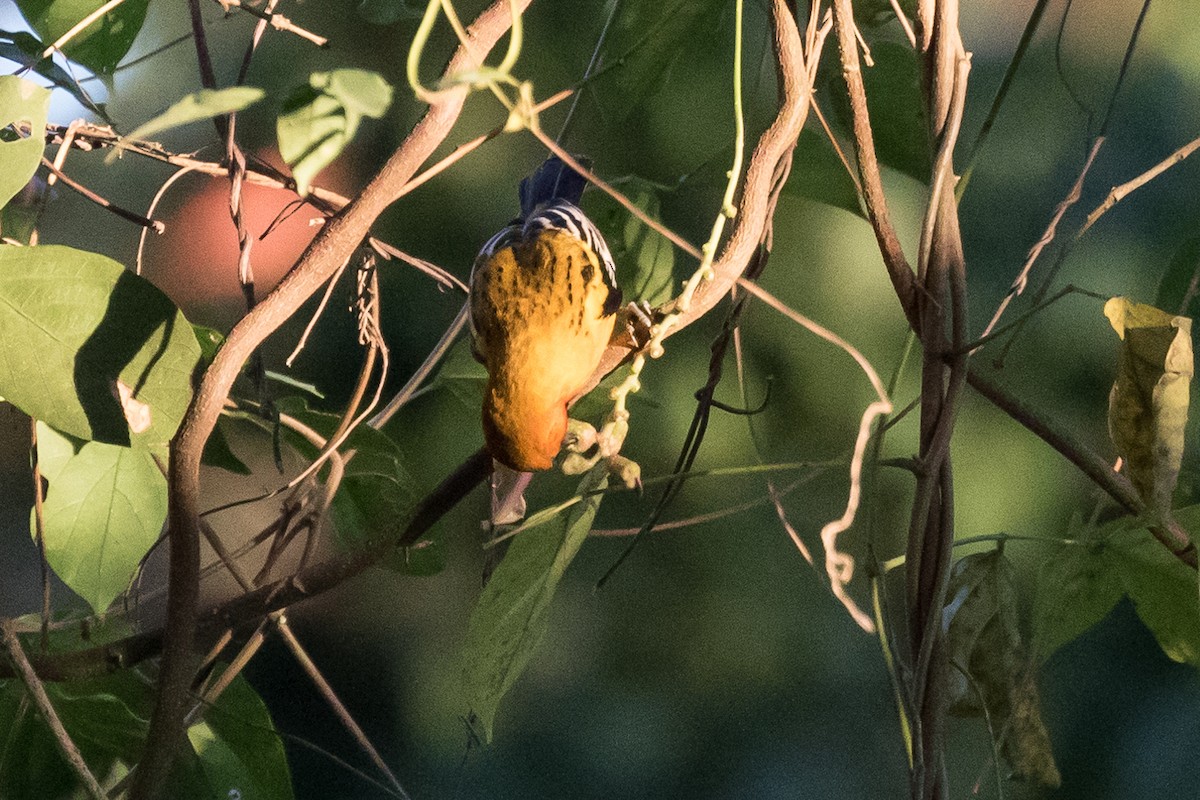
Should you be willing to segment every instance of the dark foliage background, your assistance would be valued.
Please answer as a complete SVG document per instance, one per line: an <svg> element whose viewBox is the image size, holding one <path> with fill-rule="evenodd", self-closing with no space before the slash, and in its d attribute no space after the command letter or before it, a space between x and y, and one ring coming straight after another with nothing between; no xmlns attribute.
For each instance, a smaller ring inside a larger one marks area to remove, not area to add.
<svg viewBox="0 0 1200 800"><path fill-rule="evenodd" d="M592 589L627 541L594 536L568 574L539 655L502 707L494 746L469 748L458 690L458 651L480 579L479 521L487 512L481 492L440 524L448 568L433 578L411 578L377 570L288 614L313 656L414 797L897 797L907 771L892 694L876 641L857 630L800 557L767 504L708 524L650 535L599 593ZM1056 793L1012 788L1010 797L1113 798L1187 797L1196 791L1191 764L1200 748L1200 681L1193 669L1169 662L1124 602L1105 621L1054 656L1040 673L1046 715L1065 785ZM728 87L732 4L708 3L687 25L678 55L657 55L654 41L585 90L566 145L593 157L600 175L640 177L662 185L663 221L695 242L704 238L720 198L732 129ZM1050 12L961 201L975 331L981 329L1082 164L1090 128L1055 72L1054 11ZM853 340L886 375L901 357L905 327L866 223L844 211L785 191L776 220L776 247L763 283L789 304ZM849 445L870 390L850 360L759 306L745 316L750 397L774 379L768 409L750 423L767 462L837 457ZM1072 512L1090 513L1098 494L1071 466L972 394L967 397L955 450L960 536L999 532L1061 536ZM1155 3L1112 124L1111 137L1077 209L1092 209L1110 188L1148 167L1200 130L1200 24L1187 1ZM516 134L496 141L388 211L378 231L382 237L465 278L477 247L515 212L517 183L543 156L533 138ZM1097 302L1070 298L1033 320L1007 359L1001 380L1110 453L1104 419L1116 342ZM1061 280L1151 303L1165 265L1200 219L1200 162L1186 162L1111 211L1067 261ZM239 120L246 148L273 162L274 115L282 98L312 70L354 66L377 70L399 87L415 17L380 26L363 19L361 3L337 0L288 8L295 21L329 36L333 47L320 52L291 37L268 36L249 78L271 96ZM147 272L195 321L227 328L238 315L234 244L222 182L191 176L164 203L170 233L147 248ZM720 320L713 316L670 342L668 357L648 367L626 451L650 477L669 471L683 439ZM527 15L527 39L519 69L545 95L582 76L603 19L601 4L538 0ZM480 443L471 393L439 389L412 403L392 427L421 486L427 488ZM1108 97L1138 4L1079 0L1062 35L1062 71L1076 93L1100 109ZM395 262L383 268L385 326L395 387L420 363L461 302ZM247 672L282 730L368 769L284 649L272 643ZM964 142L973 139L1033 2L964 2L963 37L974 56ZM20 462L3 471L0 615L36 608L39 576L27 526L30 495ZM196 84L194 53L187 43L116 76L107 109L128 130ZM296 365L295 375L318 384L332 409L348 395L359 363L344 288ZM95 214L76 196L60 189L41 226L42 241L71 244L131 263L137 231ZM419 105L402 91L385 121L373 122L319 182L351 195L417 118ZM73 175L133 207L143 207L167 173L138 162L77 158ZM380 798L381 792L312 750L288 740L298 797ZM699 479L686 486L668 516L686 518L764 495L762 479L750 476ZM995 796L987 732L979 720L962 720L953 728L951 770L963 795L981 774L983 796ZM750 2L746 86L753 132L768 121L775 95L761 9ZM836 470L795 491L786 501L791 520L810 541L844 501L844 474ZM907 514L907 479L887 474L869 508L882 558L896 554ZM754 464L746 420L717 414L697 467ZM248 17L223 18L217 5L204 9L221 80L232 79L251 28ZM213 502L278 483L262 439L248 436L234 445L255 464L251 479L212 474ZM133 57L187 31L184 4L154 3ZM887 173L902 232L918 230L923 188L904 174ZM638 526L656 497L612 496L600 510L599 528ZM264 283L302 244L302 223L256 249ZM502 120L493 101L473 97L454 145ZM1044 551L1036 544L1013 543L1027 602ZM214 147L212 127L199 124L163 137L176 151ZM572 481L550 474L535 483L531 508L571 492ZM907 456L916 447L911 423L889 439L889 453ZM220 517L221 531L257 531L254 512ZM306 320L276 337L270 357L278 366ZM287 200L263 191L257 198L264 226ZM21 462L21 421L11 421L5 452ZM64 123L82 111L59 97L50 118ZM916 392L911 380L896 393L901 406ZM738 403L732 376L719 393ZM17 26L15 11L3 9L4 27ZM555 132L562 108L543 120Z"/></svg>

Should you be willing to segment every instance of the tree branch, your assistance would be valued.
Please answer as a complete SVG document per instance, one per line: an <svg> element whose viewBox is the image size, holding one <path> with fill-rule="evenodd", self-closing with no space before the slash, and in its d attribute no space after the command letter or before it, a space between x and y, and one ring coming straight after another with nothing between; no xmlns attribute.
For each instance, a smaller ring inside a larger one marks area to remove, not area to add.
<svg viewBox="0 0 1200 800"><path fill-rule="evenodd" d="M442 142L456 123L469 89L461 86L439 93L425 115L356 200L326 224L275 290L236 326L206 372L171 446L168 523L170 554L167 615L158 690L148 733L148 744L131 793L132 800L148 800L156 795L166 778L182 734L187 694L194 670L199 562L199 469L201 453L241 367L263 341L284 322L349 258L380 214L402 193L403 187ZM447 77L476 67L509 28L512 14L510 0L497 0L468 28L469 40L457 49L445 71ZM515 0L521 12L530 0Z"/></svg>
<svg viewBox="0 0 1200 800"><path fill-rule="evenodd" d="M397 192L420 162L413 154L406 157L404 165L397 165L399 152L357 201L330 222L278 288L236 327L208 371L173 449L171 526L198 534L195 521L199 453L242 362L259 342L299 306L337 266L336 246L344 260L368 228L363 202L382 211L388 191ZM784 0L774 0L772 7L783 100L775 121L755 146L731 237L713 265L718 278L700 290L690 312L676 330L699 318L727 293L756 252L767 218L777 165L791 153L809 107L811 79L818 53L803 54L796 26ZM418 505L411 521L397 539L356 554L310 566L291 578L282 579L204 611L194 623L193 638L199 643L223 630L259 620L268 613L329 590L372 565L396 548L412 544L489 475L492 460L483 449L474 453ZM45 680L56 680L101 675L124 669L153 656L166 647L170 623L165 630L143 633L97 648L35 657L33 666ZM436 144L430 125L443 137L461 105L461 92L440 100L409 138L431 151ZM628 347L610 346L591 383L596 383L631 354ZM502 2L485 13L507 19L507 2ZM347 218L357 214L357 238L347 233ZM482 18L472 28L475 42L483 42ZM177 647L195 646L176 637ZM457 56L449 71L463 67ZM307 293L297 300L301 280Z"/></svg>

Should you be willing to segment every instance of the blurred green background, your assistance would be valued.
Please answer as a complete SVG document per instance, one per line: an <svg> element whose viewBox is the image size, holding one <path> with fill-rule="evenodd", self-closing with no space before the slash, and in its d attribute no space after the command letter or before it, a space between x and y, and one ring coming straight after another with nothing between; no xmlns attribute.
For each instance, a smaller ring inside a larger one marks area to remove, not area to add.
<svg viewBox="0 0 1200 800"><path fill-rule="evenodd" d="M458 684L458 652L480 580L484 494L476 492L438 526L448 568L432 578L411 578L376 569L288 614L304 643L413 797L662 798L902 797L907 792L905 758L888 678L876 640L857 629L797 552L766 503L719 521L647 536L601 591L593 587L627 545L627 538L595 537L585 546L554 603L549 636L501 709L494 745L469 748ZM1194 757L1200 750L1200 682L1192 669L1169 662L1124 601L1108 619L1054 656L1040 672L1045 712L1065 786L1053 792L1008 785L1009 797L1135 798L1195 796ZM584 91L565 145L594 159L598 173L610 180L633 176L659 184L663 221L692 241L705 239L724 186L733 128L729 97L733 4L704 4L702 14L682 3L679 52L651 41ZM961 202L975 332L981 330L1079 170L1096 123L1073 103L1055 71L1055 30L1063 4L1053 2ZM837 458L849 447L871 390L851 360L761 305L744 315L750 404L773 382L767 410L750 421L715 412L696 468ZM421 113L405 87L403 64L417 19L385 1L285 4L284 13L332 40L325 51L284 35L268 34L249 75L271 98L240 116L243 146L274 163L274 117L284 96L313 70L352 66L379 71L398 87L388 118L367 123L342 159L317 182L353 195ZM847 337L888 377L903 351L905 327L866 222L846 211L810 200L798 188L784 192L775 221L775 249L762 283L791 306ZM959 536L997 533L1061 536L1072 512L1091 513L1100 496L1068 463L970 392L956 430L955 459ZM1066 233L1117 184L1149 167L1200 131L1200 21L1191 2L1162 0L1150 12L1103 150ZM516 183L544 157L534 138L521 133L496 140L388 210L375 230L383 239L466 278L477 247L516 213ZM1111 453L1103 417L1116 360L1115 339L1097 301L1069 298L1031 321L996 377L1019 396L1051 412L1100 452ZM1151 303L1166 264L1200 221L1200 162L1185 162L1110 212L1068 259L1058 280ZM146 247L146 274L173 295L193 321L228 328L237 317L236 258L223 183L189 175L163 201L170 232ZM719 311L669 342L667 357L648 366L626 451L650 478L670 471L689 424L721 318ZM526 15L527 37L517 72L545 96L580 79L605 18L606 4L537 0ZM412 402L390 426L421 488L430 488L479 444L477 398L443 387ZM1077 95L1102 113L1140 3L1077 0L1062 36L1062 72ZM394 261L381 268L393 389L423 360L462 302ZM247 671L282 730L370 770L285 650L273 641ZM1033 4L1030 0L963 3L963 34L974 64L962 142L972 142ZM193 48L186 42L116 76L112 87L91 84L126 131L198 86ZM347 285L340 288L292 373L321 387L332 410L349 394L359 363ZM30 491L19 464L5 465L0 614L36 609L39 575L27 525ZM43 220L40 237L133 261L138 230L97 214L76 195L59 189ZM143 209L170 170L128 158L106 167L99 156L71 156L68 173L121 204ZM764 3L748 3L745 84L752 141L771 118L775 96ZM307 747L288 739L298 798L377 798L385 793ZM996 794L986 729L980 720L956 720L951 731L951 785L963 797L979 778L985 798ZM810 544L845 502L845 471L836 468L804 484L784 500L791 521ZM766 496L762 476L700 478L688 483L666 516L678 520ZM899 553L911 484L905 476L885 472L866 510L879 556ZM253 21L203 6L220 83L233 80ZM234 442L259 468L249 479L209 473L212 503L277 486L265 439ZM254 251L263 284L289 262L310 233L304 213ZM885 175L907 250L915 254L924 189L899 171ZM186 4L155 2L130 59L187 32ZM637 527L658 495L607 498L597 528ZM504 121L494 99L474 96L446 150ZM220 158L211 125L163 134L167 147ZM1016 542L1007 551L1020 564L1027 605L1044 549ZM573 493L572 480L547 474L530 491L531 509ZM251 535L267 508L218 520L224 536ZM274 338L269 358L278 367L309 316L303 314ZM252 198L259 231L289 200L282 192ZM903 457L916 451L911 420L889 434L887 454ZM430 76L453 44L442 30L424 63ZM65 123L83 112L65 96L52 105L51 121ZM717 397L740 405L732 362ZM641 35L618 15L613 35L627 44ZM898 406L916 396L912 369L899 383ZM867 525L858 525L848 546L864 555ZM19 419L9 419L11 451L20 454ZM562 105L542 118L553 133L566 113ZM834 83L817 96L830 109ZM6 7L3 28L22 24ZM463 2L464 19L483 4Z"/></svg>

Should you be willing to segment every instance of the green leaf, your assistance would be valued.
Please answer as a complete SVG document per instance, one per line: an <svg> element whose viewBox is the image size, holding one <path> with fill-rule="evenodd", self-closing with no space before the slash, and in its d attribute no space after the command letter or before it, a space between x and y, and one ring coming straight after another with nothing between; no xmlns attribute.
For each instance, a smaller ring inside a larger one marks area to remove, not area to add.
<svg viewBox="0 0 1200 800"><path fill-rule="evenodd" d="M1109 563L1134 605L1138 615L1151 631L1167 656L1176 661L1200 667L1200 595L1197 584L1197 574L1172 554L1146 529L1137 529L1127 533L1114 535L1110 540Z"/></svg>
<svg viewBox="0 0 1200 800"><path fill-rule="evenodd" d="M253 87L238 86L217 90L203 90L187 95L169 107L166 111L142 124L127 136L131 139L147 139L165 130L208 119L225 114L240 111L265 97L264 90ZM108 158L116 157L115 149Z"/></svg>
<svg viewBox="0 0 1200 800"><path fill-rule="evenodd" d="M149 0L127 0L75 35L65 46L63 51L70 59L99 74L110 74L128 52L144 23ZM52 43L107 2L107 0L16 0L17 5L30 25L44 42Z"/></svg>
<svg viewBox="0 0 1200 800"><path fill-rule="evenodd" d="M864 216L855 185L841 160L823 133L806 129L801 132L793 157L793 166L785 188L785 192L849 211L858 216Z"/></svg>
<svg viewBox="0 0 1200 800"><path fill-rule="evenodd" d="M96 442L77 443L38 422L38 454L43 476L50 482L43 508L47 560L58 576L99 614L104 612L129 583L144 555L159 537L167 510L167 491L165 479L147 448L130 448ZM31 531L35 523L31 511Z"/></svg>
<svg viewBox="0 0 1200 800"><path fill-rule="evenodd" d="M1200 666L1200 597L1196 573L1167 550L1146 528L1133 527L1137 522L1125 517L1082 535L1073 530L1071 538L1082 539L1084 544L1065 546L1046 563L1039 581L1034 613L1035 651L1043 661L1059 647L1102 619L1123 596L1129 596L1138 614L1168 656L1174 660ZM1200 505L1178 510L1175 518L1190 531L1200 530Z"/></svg>
<svg viewBox="0 0 1200 800"><path fill-rule="evenodd" d="M20 129L28 125L29 135L12 140L0 138L0 206L4 206L25 187L39 166L45 145L45 133L50 96L50 91L22 78L6 75L0 77L0 128L13 125Z"/></svg>
<svg viewBox="0 0 1200 800"><path fill-rule="evenodd" d="M946 613L948 628L947 642L952 669L950 675L951 711L968 715L982 715L986 707L993 730L1007 732L997 744L1016 776L1054 787L1061 783L1042 716L1036 684L1026 656L1020 633L1013 569L1000 548L992 551L968 555L955 564L948 588Z"/></svg>
<svg viewBox="0 0 1200 800"><path fill-rule="evenodd" d="M307 194L315 176L338 156L353 137L363 116L381 118L392 101L392 87L381 75L372 72L353 68L311 74L307 85L300 87L289 96L277 121L277 136L282 157L292 168L300 195Z"/></svg>
<svg viewBox="0 0 1200 800"><path fill-rule="evenodd" d="M294 795L289 771L282 743L265 704L243 676L238 675L206 714L205 719L189 728L188 738L199 759L205 778L217 798L239 797L266 800L290 800Z"/></svg>
<svg viewBox="0 0 1200 800"><path fill-rule="evenodd" d="M127 445L135 441L151 447L168 443L186 411L192 395L191 377L201 351L187 321L160 290L104 256L61 246L47 245L34 247L0 246L0 341L4 341L7 357L0 362L0 394L27 414L77 438Z"/></svg>
<svg viewBox="0 0 1200 800"><path fill-rule="evenodd" d="M1097 532L1086 530L1079 516L1075 514L1068 529L1067 538L1078 540L1091 539L1087 544L1064 544L1049 553L1039 575L1033 613L1033 647L1035 655L1043 662L1063 645L1073 640L1107 616L1124 594L1124 589L1105 557L1105 544Z"/></svg>
<svg viewBox="0 0 1200 800"><path fill-rule="evenodd" d="M1110 435L1124 461L1129 478L1152 514L1163 516L1170 513L1172 494L1178 479L1184 449L1190 382L1194 370L1190 318L1172 315L1151 306L1134 303L1123 297L1114 297L1106 302L1105 313L1122 342L1118 373L1110 394L1108 421Z"/></svg>
<svg viewBox="0 0 1200 800"><path fill-rule="evenodd" d="M514 536L506 554L483 591L470 617L464 650L464 682L467 705L473 720L479 723L484 741L491 741L495 716L501 699L521 674L545 632L548 622L547 611L560 580L588 534L603 494L589 494L607 486L607 467L603 465L589 472L579 484L578 494L584 496L583 500Z"/></svg>
<svg viewBox="0 0 1200 800"><path fill-rule="evenodd" d="M0 57L9 60L35 72L52 83L51 84L70 93L75 100L108 122L108 118L104 104L96 103L83 88L79 81L56 63L52 58L44 59L40 56L46 47L36 36L24 31L0 31Z"/></svg>
<svg viewBox="0 0 1200 800"><path fill-rule="evenodd" d="M1191 283L1200 268L1200 235L1184 241L1174 255L1160 282L1154 305L1158 308L1180 313L1181 315L1194 318L1200 311L1200 293L1192 292L1187 308L1180 310L1184 300L1188 295Z"/></svg>
<svg viewBox="0 0 1200 800"><path fill-rule="evenodd" d="M120 775L124 771L121 762L134 763L143 749L152 697L150 686L128 670L97 679L45 684L46 691L61 721L92 771L102 783L112 774ZM15 680L0 684L0 731L0 798L68 797L78 783L73 771L63 759L47 725L28 699L22 683Z"/></svg>
<svg viewBox="0 0 1200 800"><path fill-rule="evenodd" d="M606 194L594 192L587 196L584 209L603 233L617 267L617 274L625 300L643 300L654 306L665 302L673 296L677 285L674 273L675 258L672 244ZM619 181L619 188L635 205L653 219L660 220L660 203L656 187L648 181L635 177Z"/></svg>
<svg viewBox="0 0 1200 800"><path fill-rule="evenodd" d="M418 498L416 485L405 465L405 459L399 448L386 434L361 424L351 434L341 448L342 452L354 451L354 457L345 463L345 470L331 509L338 544L349 550L359 550L383 541L395 539L407 523ZM303 401L296 398L284 398L277 403L279 410L292 416L326 437L331 436L341 422L338 415L310 410ZM292 446L306 458L315 458L317 451L308 440L289 430L286 435Z"/></svg>
<svg viewBox="0 0 1200 800"><path fill-rule="evenodd" d="M26 245L30 243L39 218L40 206L37 199L38 193L34 184L27 184L27 189L21 192L0 210L0 233L3 237Z"/></svg>
<svg viewBox="0 0 1200 800"><path fill-rule="evenodd" d="M206 364L211 363L225 340L224 335L215 329L204 326L192 324L192 328L199 346L201 355Z"/></svg>
<svg viewBox="0 0 1200 800"><path fill-rule="evenodd" d="M950 692L954 712L962 714L981 714L981 699L991 709L1006 707L1008 694L1020 669L1021 647L1011 565L999 549L970 555L959 560L954 566L947 592L946 619L948 626L947 640L950 660L959 669L951 672ZM971 676L974 684L967 684L965 673Z"/></svg>
<svg viewBox="0 0 1200 800"><path fill-rule="evenodd" d="M602 108L609 124L619 124L668 83L674 62L706 37L720 16L723 4L714 0L677 0L662 3L622 3L614 19L603 54L603 63L617 65L595 78L590 87ZM696 37L702 28L706 34L702 37Z"/></svg>
<svg viewBox="0 0 1200 800"><path fill-rule="evenodd" d="M214 466L239 475L249 475L253 471L234 453L229 444L228 439L219 420L208 440L206 441L202 455L202 463L209 466Z"/></svg>

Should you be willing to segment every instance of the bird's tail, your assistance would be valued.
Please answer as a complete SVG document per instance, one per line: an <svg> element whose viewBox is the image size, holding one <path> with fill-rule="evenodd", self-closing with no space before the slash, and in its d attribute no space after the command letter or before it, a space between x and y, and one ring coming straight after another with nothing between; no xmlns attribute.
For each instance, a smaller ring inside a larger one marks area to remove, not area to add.
<svg viewBox="0 0 1200 800"><path fill-rule="evenodd" d="M522 218L528 217L539 206L552 200L563 199L578 205L587 182L585 178L555 155L550 155L532 175L521 181L520 188L521 212ZM590 159L575 155L575 159L585 168L590 170L591 165Z"/></svg>

